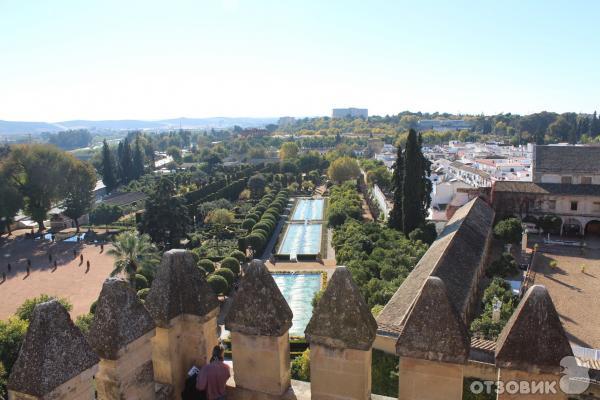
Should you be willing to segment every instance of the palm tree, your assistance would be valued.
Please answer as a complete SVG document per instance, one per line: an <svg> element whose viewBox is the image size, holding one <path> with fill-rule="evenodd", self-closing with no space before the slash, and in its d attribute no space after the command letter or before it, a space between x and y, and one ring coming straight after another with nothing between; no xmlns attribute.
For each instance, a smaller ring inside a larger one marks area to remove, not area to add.
<svg viewBox="0 0 600 400"><path fill-rule="evenodd" d="M114 247L106 253L115 257L114 268L110 275L113 276L121 274L125 274L131 286L135 289L135 275L140 272L144 271L152 275L154 269L159 261L159 257L156 248L147 234L139 235L134 231L125 231L116 236L113 242Z"/></svg>

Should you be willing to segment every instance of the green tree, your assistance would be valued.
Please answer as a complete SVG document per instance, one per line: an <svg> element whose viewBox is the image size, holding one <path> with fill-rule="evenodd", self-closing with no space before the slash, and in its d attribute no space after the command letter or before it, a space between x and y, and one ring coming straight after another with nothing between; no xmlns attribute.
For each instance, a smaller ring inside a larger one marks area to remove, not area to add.
<svg viewBox="0 0 600 400"><path fill-rule="evenodd" d="M20 145L13 146L4 164L3 168L7 175L25 200L25 212L37 222L40 230L45 230L43 222L52 206L62 199L68 186L67 173L75 160L73 156L60 150L53 146L36 144Z"/></svg>
<svg viewBox="0 0 600 400"><path fill-rule="evenodd" d="M3 364L6 374L0 375L0 379L6 379L12 368L18 356L20 348L26 333L28 325L28 322L16 317L12 317L5 321L0 321L0 363ZM6 389L5 385L0 384L0 394L6 394Z"/></svg>
<svg viewBox="0 0 600 400"><path fill-rule="evenodd" d="M45 294L41 294L40 296L33 298L25 300L17 309L15 315L22 320L30 322L35 306L42 303L57 299L65 308L69 313L72 309L72 305L67 299L49 295Z"/></svg>
<svg viewBox="0 0 600 400"><path fill-rule="evenodd" d="M227 281L224 277L217 275L212 275L208 277L207 281L211 288L215 294L220 295L222 294L225 295L229 292L229 285Z"/></svg>
<svg viewBox="0 0 600 400"><path fill-rule="evenodd" d="M232 224L235 218L234 214L230 211L226 209L215 209L208 214L205 220L205 222L210 224L214 226L216 232L215 234L215 238L217 250L217 253L220 254L220 247L219 245L223 234L227 227Z"/></svg>
<svg viewBox="0 0 600 400"><path fill-rule="evenodd" d="M116 168L114 158L111 150L108 145L106 138L103 142L101 167L102 173L102 179L108 193L112 192L116 188L118 184L116 174Z"/></svg>
<svg viewBox="0 0 600 400"><path fill-rule="evenodd" d="M90 212L90 223L96 225L106 225L116 221L123 215L123 211L121 207L104 203L101 203L95 208Z"/></svg>
<svg viewBox="0 0 600 400"><path fill-rule="evenodd" d="M253 197L257 198L262 196L265 190L266 184L266 180L263 175L259 173L260 174L256 174L249 178L248 183L248 187L250 190Z"/></svg>
<svg viewBox="0 0 600 400"><path fill-rule="evenodd" d="M133 160L131 148L128 138L125 138L122 144L122 149L119 161L120 165L121 179L121 184L126 184L135 178L134 177Z"/></svg>
<svg viewBox="0 0 600 400"><path fill-rule="evenodd" d="M297 357L292 361L291 368L291 374L293 379L309 382L310 380L310 349L306 349L301 355Z"/></svg>
<svg viewBox="0 0 600 400"><path fill-rule="evenodd" d="M76 224L77 232L79 232L79 218L89 212L94 200L94 196L93 192L96 184L96 173L91 165L81 161L75 161L67 173L68 177L66 196L64 203L65 209L64 214L73 220Z"/></svg>
<svg viewBox="0 0 600 400"><path fill-rule="evenodd" d="M520 221L516 218L510 218L503 220L499 221L495 226L493 230L494 236L505 243L517 243L521 240L522 234L522 226Z"/></svg>
<svg viewBox="0 0 600 400"><path fill-rule="evenodd" d="M402 201L404 190L403 191L404 173L404 168L403 149L399 144L397 150L397 157L393 167L392 181L393 199L393 207L389 214L388 222L388 226L397 230L403 230L403 220Z"/></svg>
<svg viewBox="0 0 600 400"><path fill-rule="evenodd" d="M143 150L138 136L135 143L135 147L133 155L133 168L134 174L132 178L137 179L144 174L144 167L145 159Z"/></svg>
<svg viewBox="0 0 600 400"><path fill-rule="evenodd" d="M167 149L166 153L173 158L174 161L178 164L182 162L182 154L181 150L177 147L175 146L171 146Z"/></svg>
<svg viewBox="0 0 600 400"><path fill-rule="evenodd" d="M145 211L140 224L140 231L149 235L154 243L160 244L163 248L169 248L172 246L179 246L181 239L185 238L191 223L188 215L188 211L183 199L179 197L175 197L175 187L172 181L166 177L162 177L159 182L157 190L146 201Z"/></svg>
<svg viewBox="0 0 600 400"><path fill-rule="evenodd" d="M279 156L281 160L283 160L292 159L297 157L299 152L299 147L293 142L286 142L281 145Z"/></svg>
<svg viewBox="0 0 600 400"><path fill-rule="evenodd" d="M403 231L406 235L425 223L425 219L422 201L422 187L423 183L422 156L416 131L412 129L410 129L406 144L402 202L403 222Z"/></svg>
<svg viewBox="0 0 600 400"><path fill-rule="evenodd" d="M0 164L0 188L2 188L2 194L0 197L0 234L5 230L10 234L10 227L14 217L23 206L23 197L20 193L16 185L12 182Z"/></svg>
<svg viewBox="0 0 600 400"><path fill-rule="evenodd" d="M360 175L360 168L356 160L352 158L348 157L341 157L332 162L328 170L328 174L331 179L336 182L341 183L351 179L357 179Z"/></svg>
<svg viewBox="0 0 600 400"><path fill-rule="evenodd" d="M114 247L108 250L107 254L115 258L113 271L111 272L111 276L124 274L131 285L135 290L136 274L143 272L145 276L148 275L153 275L153 271L159 260L158 254L154 245L153 245L149 236L145 234L139 235L134 231L125 231L116 236L113 242Z"/></svg>

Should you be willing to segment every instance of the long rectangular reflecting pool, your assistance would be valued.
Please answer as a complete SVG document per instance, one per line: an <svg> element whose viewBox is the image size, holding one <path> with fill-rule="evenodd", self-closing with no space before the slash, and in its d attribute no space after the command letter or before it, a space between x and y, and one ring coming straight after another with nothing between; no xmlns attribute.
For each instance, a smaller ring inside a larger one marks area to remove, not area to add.
<svg viewBox="0 0 600 400"><path fill-rule="evenodd" d="M284 255L315 255L320 253L322 232L322 224L294 223L290 223L287 227L285 235L277 253Z"/></svg>
<svg viewBox="0 0 600 400"><path fill-rule="evenodd" d="M304 331L312 315L312 302L315 292L319 291L321 287L321 277L320 273L310 274L283 274L273 273L272 275L280 290L293 312L293 323L290 332L290 336L304 336Z"/></svg>
<svg viewBox="0 0 600 400"><path fill-rule="evenodd" d="M309 199L299 198L293 213L291 220L302 220L302 221L306 220L310 221L321 220L323 219L324 199Z"/></svg>

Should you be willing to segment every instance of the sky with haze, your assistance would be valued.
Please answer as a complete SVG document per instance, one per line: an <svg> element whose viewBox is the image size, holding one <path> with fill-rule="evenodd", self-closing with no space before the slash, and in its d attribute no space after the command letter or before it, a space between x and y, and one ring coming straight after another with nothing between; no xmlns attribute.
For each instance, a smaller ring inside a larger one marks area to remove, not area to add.
<svg viewBox="0 0 600 400"><path fill-rule="evenodd" d="M543 110L585 112L600 110L600 1L562 0L455 1L213 0L140 1L136 0L0 0L0 120L48 121L53 122L71 119L155 119L184 117L261 117L330 115L332 107L367 107L370 114L393 114L404 110L461 113L529 113Z"/></svg>

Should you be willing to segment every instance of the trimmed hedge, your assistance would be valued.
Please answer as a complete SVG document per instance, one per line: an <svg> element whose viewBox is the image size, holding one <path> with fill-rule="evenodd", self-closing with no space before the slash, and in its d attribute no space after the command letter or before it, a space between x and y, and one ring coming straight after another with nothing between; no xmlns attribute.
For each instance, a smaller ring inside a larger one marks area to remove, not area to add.
<svg viewBox="0 0 600 400"><path fill-rule="evenodd" d="M229 287L232 285L235 279L235 275L234 272L229 269L225 268L220 268L213 273L214 276L220 276L227 280Z"/></svg>
<svg viewBox="0 0 600 400"><path fill-rule="evenodd" d="M211 260L207 259L201 259L197 264L197 266L201 268L206 272L210 274L211 273L215 271L215 266L213 262Z"/></svg>
<svg viewBox="0 0 600 400"><path fill-rule="evenodd" d="M221 263L221 268L229 269L230 270L237 276L240 272L240 263L237 258L229 257L224 258Z"/></svg>
<svg viewBox="0 0 600 400"><path fill-rule="evenodd" d="M217 275L210 275L207 280L207 281L214 293L218 295L222 294L226 295L229 291L229 285L227 280L223 276Z"/></svg>
<svg viewBox="0 0 600 400"><path fill-rule="evenodd" d="M235 250L231 252L230 257L232 257L236 259L241 263L246 261L246 256L244 252L237 250Z"/></svg>

